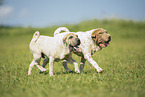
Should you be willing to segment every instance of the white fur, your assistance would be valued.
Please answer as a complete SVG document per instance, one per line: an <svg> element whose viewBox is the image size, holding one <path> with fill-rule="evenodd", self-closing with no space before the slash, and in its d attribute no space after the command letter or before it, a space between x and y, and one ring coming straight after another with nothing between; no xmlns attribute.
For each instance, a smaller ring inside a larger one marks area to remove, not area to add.
<svg viewBox="0 0 145 97"><path fill-rule="evenodd" d="M95 62L91 56L91 55L95 53L96 51L101 50L101 48L95 44L96 43L92 40L91 36L92 32L96 29L91 30L86 32L77 32L75 33L79 36L78 37L81 41L81 43L79 49L79 53L82 53L83 55L81 59L80 67L80 71L83 72L83 70L86 60L90 63L95 67L95 70L96 68L98 72L102 72L103 70L103 68L102 70L96 62ZM61 32L57 32L57 33L54 34L56 35Z"/></svg>
<svg viewBox="0 0 145 97"><path fill-rule="evenodd" d="M65 27L59 27L59 28L55 30L54 35L54 36L62 31L69 32L71 32Z"/></svg>
<svg viewBox="0 0 145 97"><path fill-rule="evenodd" d="M46 71L46 69L40 66L41 53L45 54L49 59L49 75L52 76L53 74L53 64L56 59L59 60L57 59L63 60L61 59L70 61L71 59L68 57L70 59L65 58L66 56L71 56L71 54L68 46L66 46L63 42L63 37L67 34L68 34L67 32L59 34L54 37L52 37L40 35L38 31L37 30L34 34L29 46L30 48L30 50L33 56L33 60L30 65L29 67L28 74L29 76L31 73L31 71L34 65L35 65L42 71ZM76 64L76 71L79 72L80 72L78 68L78 64ZM44 61L45 62L47 62L48 60L48 59ZM74 59L73 62L75 63ZM67 64L66 65L67 67Z"/></svg>

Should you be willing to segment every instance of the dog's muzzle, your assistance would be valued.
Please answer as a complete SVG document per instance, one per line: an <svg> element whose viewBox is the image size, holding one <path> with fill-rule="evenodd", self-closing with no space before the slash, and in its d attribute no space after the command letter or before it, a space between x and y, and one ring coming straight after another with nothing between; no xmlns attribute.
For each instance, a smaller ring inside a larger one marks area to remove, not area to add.
<svg viewBox="0 0 145 97"><path fill-rule="evenodd" d="M108 39L104 44L107 46L108 46L110 41L111 41L111 36L109 36Z"/></svg>
<svg viewBox="0 0 145 97"><path fill-rule="evenodd" d="M109 34L107 39L102 41L99 43L100 47L107 47L108 46L110 41L111 41L111 36Z"/></svg>
<svg viewBox="0 0 145 97"><path fill-rule="evenodd" d="M79 46L81 43L81 42L79 38L76 38L76 44L74 46L70 45L70 50L73 51L79 51Z"/></svg>
<svg viewBox="0 0 145 97"><path fill-rule="evenodd" d="M79 43L81 43L79 38L76 39L77 43L77 46L81 44Z"/></svg>

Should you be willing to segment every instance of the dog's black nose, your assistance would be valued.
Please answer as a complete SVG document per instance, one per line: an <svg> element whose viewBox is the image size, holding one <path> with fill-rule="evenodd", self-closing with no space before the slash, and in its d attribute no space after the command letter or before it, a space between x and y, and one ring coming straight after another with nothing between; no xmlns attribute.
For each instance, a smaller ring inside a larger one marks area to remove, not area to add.
<svg viewBox="0 0 145 97"><path fill-rule="evenodd" d="M77 38L77 45L81 45L79 44L81 43L79 38Z"/></svg>
<svg viewBox="0 0 145 97"><path fill-rule="evenodd" d="M108 42L112 41L111 40L111 35L110 37L109 35L107 43Z"/></svg>

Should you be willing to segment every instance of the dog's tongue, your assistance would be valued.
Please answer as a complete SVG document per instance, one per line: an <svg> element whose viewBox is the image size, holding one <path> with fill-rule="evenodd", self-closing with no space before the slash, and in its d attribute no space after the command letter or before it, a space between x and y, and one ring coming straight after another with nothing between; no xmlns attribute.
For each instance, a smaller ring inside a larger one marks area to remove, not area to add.
<svg viewBox="0 0 145 97"><path fill-rule="evenodd" d="M79 51L79 47L74 47L74 51Z"/></svg>
<svg viewBox="0 0 145 97"><path fill-rule="evenodd" d="M105 45L109 45L109 43L105 43Z"/></svg>

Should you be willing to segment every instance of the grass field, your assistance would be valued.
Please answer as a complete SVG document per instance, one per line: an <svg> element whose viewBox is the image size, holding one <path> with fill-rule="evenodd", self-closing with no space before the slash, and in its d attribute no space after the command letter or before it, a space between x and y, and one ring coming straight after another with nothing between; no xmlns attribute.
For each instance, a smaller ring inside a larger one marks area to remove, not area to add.
<svg viewBox="0 0 145 97"><path fill-rule="evenodd" d="M41 34L46 35L53 36L53 33L58 26L47 27L43 28L38 28L26 27L28 28L16 27L13 28L9 27L1 27L0 30L0 97L144 97L145 93L145 22L138 22L122 20L117 20L113 19L111 20L96 20L84 21L78 24L68 25L59 25L61 26L65 26L72 31L85 31L101 27L107 30L112 36L112 40L109 46L101 51L97 52L93 55L93 59L98 63L100 67L104 69L104 73L98 73L95 69L90 63L86 62L84 70L84 73L80 74L72 73L66 73L65 70L61 64L63 62L54 63L54 76L52 77L49 76L48 71L44 74L39 74L39 69L35 66L32 71L32 75L28 76L27 74L29 65L33 59L28 46L33 34L37 30L39 30ZM73 58L80 64L80 57L73 55ZM74 71L74 66L71 64L67 65ZM48 68L49 64L45 67Z"/></svg>

